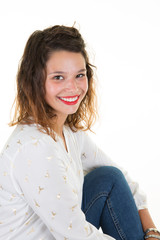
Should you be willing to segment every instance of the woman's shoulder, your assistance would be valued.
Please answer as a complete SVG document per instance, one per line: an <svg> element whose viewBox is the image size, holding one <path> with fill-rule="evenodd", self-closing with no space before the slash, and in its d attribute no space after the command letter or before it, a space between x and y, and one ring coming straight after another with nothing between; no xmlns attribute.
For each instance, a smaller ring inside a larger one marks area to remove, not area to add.
<svg viewBox="0 0 160 240"><path fill-rule="evenodd" d="M5 145L2 151L4 153L10 154L11 153L15 152L15 149L19 149L26 145L26 144L39 142L41 140L45 138L51 138L50 136L44 133L39 130L36 124L28 125L22 125L20 124L16 126L8 140Z"/></svg>
<svg viewBox="0 0 160 240"><path fill-rule="evenodd" d="M18 125L17 126L14 131L11 137L11 138L13 141L21 139L22 140L25 142L32 141L30 140L36 139L40 139L44 137L44 136L48 136L49 137L47 134L41 131L40 130L36 124L32 124L28 125L29 124L21 125L22 124Z"/></svg>

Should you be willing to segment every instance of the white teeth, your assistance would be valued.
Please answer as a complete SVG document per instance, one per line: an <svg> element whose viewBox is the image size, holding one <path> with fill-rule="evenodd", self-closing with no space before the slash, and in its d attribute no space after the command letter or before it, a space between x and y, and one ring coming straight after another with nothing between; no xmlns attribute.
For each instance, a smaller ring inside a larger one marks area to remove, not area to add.
<svg viewBox="0 0 160 240"><path fill-rule="evenodd" d="M61 99L68 102L73 102L77 100L78 99L78 95L77 97L72 98L68 98L58 97Z"/></svg>

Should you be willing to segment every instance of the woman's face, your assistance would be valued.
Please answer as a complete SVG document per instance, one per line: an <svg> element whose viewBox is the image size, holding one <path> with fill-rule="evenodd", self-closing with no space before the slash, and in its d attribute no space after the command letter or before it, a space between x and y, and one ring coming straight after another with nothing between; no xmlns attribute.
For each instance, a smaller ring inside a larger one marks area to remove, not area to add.
<svg viewBox="0 0 160 240"><path fill-rule="evenodd" d="M45 84L45 89L46 93L45 98L46 102L54 109L57 116L63 116L66 118L70 114L72 114L76 112L78 108L88 89L88 81L86 73L86 65L85 60L81 53L70 52L68 51L61 50L53 52L46 64L47 76Z"/></svg>

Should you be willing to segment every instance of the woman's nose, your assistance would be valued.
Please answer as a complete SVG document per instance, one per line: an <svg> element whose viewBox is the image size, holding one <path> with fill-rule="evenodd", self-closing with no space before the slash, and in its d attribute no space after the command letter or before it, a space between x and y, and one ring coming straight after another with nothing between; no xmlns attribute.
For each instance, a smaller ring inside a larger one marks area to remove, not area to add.
<svg viewBox="0 0 160 240"><path fill-rule="evenodd" d="M78 90L77 89L77 83L75 78L72 78L68 79L66 87L67 87L67 89L74 91Z"/></svg>

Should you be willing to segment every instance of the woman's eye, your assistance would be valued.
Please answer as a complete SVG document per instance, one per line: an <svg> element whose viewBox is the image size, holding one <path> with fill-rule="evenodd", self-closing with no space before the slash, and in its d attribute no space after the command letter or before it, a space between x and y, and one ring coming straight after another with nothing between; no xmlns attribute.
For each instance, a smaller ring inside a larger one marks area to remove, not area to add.
<svg viewBox="0 0 160 240"><path fill-rule="evenodd" d="M59 76L54 76L53 79L58 80L63 80L63 76L57 75Z"/></svg>
<svg viewBox="0 0 160 240"><path fill-rule="evenodd" d="M81 78L85 76L85 74L79 74L78 73L77 78Z"/></svg>

